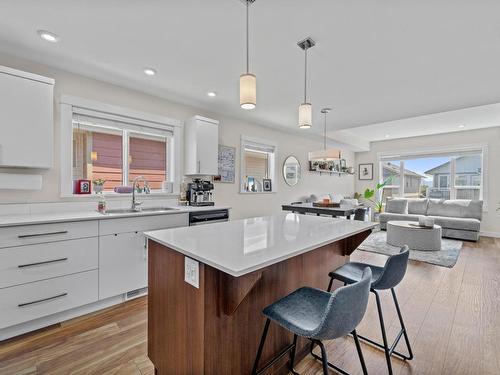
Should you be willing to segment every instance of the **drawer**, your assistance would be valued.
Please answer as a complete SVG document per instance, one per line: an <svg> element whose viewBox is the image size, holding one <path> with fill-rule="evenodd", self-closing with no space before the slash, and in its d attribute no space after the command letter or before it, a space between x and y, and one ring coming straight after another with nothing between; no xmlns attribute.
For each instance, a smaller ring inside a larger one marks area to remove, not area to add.
<svg viewBox="0 0 500 375"><path fill-rule="evenodd" d="M109 219L99 221L99 231L100 235L104 235L120 233L135 232L140 232L161 229L188 226L188 213L180 213L176 214L157 215L147 216L142 216L125 218Z"/></svg>
<svg viewBox="0 0 500 375"><path fill-rule="evenodd" d="M65 240L98 236L98 224L96 220L91 221L69 222L46 224L41 224L0 228L0 248L26 245L38 243L42 243Z"/></svg>
<svg viewBox="0 0 500 375"><path fill-rule="evenodd" d="M8 248L0 249L0 288L3 288L70 274L99 268L98 267L98 237L81 239Z"/></svg>
<svg viewBox="0 0 500 375"><path fill-rule="evenodd" d="M0 329L32 320L77 307L97 301L98 297L98 271L94 270L71 275L65 276L27 284L6 288L0 290Z"/></svg>

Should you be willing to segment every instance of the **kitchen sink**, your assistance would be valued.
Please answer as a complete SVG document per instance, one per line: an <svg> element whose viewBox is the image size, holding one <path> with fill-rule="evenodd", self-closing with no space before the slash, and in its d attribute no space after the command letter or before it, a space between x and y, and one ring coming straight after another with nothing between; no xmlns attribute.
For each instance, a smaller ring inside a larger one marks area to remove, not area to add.
<svg viewBox="0 0 500 375"><path fill-rule="evenodd" d="M167 211L178 210L178 209L170 207L151 207L149 208L144 208L140 211L134 210L130 208L126 209L112 209L106 210L105 214L109 215L118 214L137 213L138 214L142 212L160 212Z"/></svg>
<svg viewBox="0 0 500 375"><path fill-rule="evenodd" d="M170 207L153 207L151 208L144 208L143 207L142 212L154 212L167 211L178 210L178 209Z"/></svg>

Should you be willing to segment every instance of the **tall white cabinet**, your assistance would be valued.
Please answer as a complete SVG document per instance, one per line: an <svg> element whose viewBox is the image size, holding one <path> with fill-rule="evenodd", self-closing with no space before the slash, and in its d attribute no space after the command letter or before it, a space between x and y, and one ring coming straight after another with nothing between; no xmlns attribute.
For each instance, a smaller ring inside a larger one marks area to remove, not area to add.
<svg viewBox="0 0 500 375"><path fill-rule="evenodd" d="M214 120L199 116L195 116L187 121L185 125L185 175L218 175L218 134L219 122Z"/></svg>
<svg viewBox="0 0 500 375"><path fill-rule="evenodd" d="M54 81L53 79L1 66L0 68L0 167L52 168L53 163L53 91Z"/></svg>

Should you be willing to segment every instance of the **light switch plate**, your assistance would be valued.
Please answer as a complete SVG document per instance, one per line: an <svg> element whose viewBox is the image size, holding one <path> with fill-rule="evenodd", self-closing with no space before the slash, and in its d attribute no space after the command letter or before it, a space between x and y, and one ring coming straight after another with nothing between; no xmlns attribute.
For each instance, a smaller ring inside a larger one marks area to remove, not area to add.
<svg viewBox="0 0 500 375"><path fill-rule="evenodd" d="M197 288L199 288L199 262L192 259L188 257L185 257L185 282Z"/></svg>

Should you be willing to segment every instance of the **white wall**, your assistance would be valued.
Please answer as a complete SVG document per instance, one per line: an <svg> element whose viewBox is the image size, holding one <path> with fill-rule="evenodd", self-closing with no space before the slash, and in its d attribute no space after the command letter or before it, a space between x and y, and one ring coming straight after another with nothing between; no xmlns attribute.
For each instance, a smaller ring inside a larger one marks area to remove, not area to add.
<svg viewBox="0 0 500 375"><path fill-rule="evenodd" d="M359 163L374 163L374 181L360 181L356 178L355 187L356 192L361 192L368 188L373 189L379 178L378 174L379 170L377 164L378 153L397 151L408 151L426 148L450 147L455 146L473 144L488 144L488 160L486 160L488 179L487 191L488 211L483 213L483 219L481 231L487 234L500 236L500 211L495 211L500 204L500 127L468 131L464 131L444 134L375 142L371 144L371 150L367 152L356 153L356 169Z"/></svg>
<svg viewBox="0 0 500 375"><path fill-rule="evenodd" d="M353 193L354 181L353 176L337 176L319 175L307 172L307 152L321 148L323 144L319 138L314 140L282 132L201 109L178 104L163 99L70 73L6 55L0 55L0 64L14 68L50 77L55 79L55 136L54 149L55 161L54 168L47 171L17 170L0 168L0 172L27 173L43 173L43 189L39 191L0 191L0 203L25 203L62 201L59 197L59 181L60 159L59 155L60 113L59 104L61 94L71 95L181 120L185 120L194 115L200 115L220 120L219 140L221 144L237 147L236 180L235 184L217 184L215 194L216 204L233 206L232 217L237 218L268 214L279 212L281 204L291 202L306 194L333 192L347 195ZM280 173L277 177L278 194L247 195L239 194L239 147L241 134L271 140L278 145L277 169ZM286 157L293 154L298 158L303 168L303 178L296 187L289 187L284 183L281 171L281 167ZM344 156L347 160L347 165L351 166L354 161L354 153L345 150ZM5 207L0 207L0 214L7 212ZM78 197L78 201L91 198ZM238 105L237 97L234 105ZM289 110L295 111L296 107Z"/></svg>

